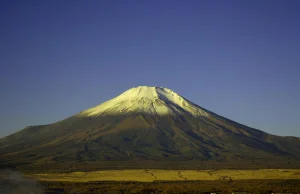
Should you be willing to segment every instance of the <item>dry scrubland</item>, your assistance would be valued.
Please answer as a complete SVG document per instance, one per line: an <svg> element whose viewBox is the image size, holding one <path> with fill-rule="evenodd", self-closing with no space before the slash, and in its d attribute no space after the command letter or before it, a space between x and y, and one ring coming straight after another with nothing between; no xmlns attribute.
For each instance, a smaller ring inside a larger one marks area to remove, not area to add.
<svg viewBox="0 0 300 194"><path fill-rule="evenodd" d="M142 182L165 181L186 181L209 180L251 180L255 179L266 180L277 179L284 180L293 179L300 180L300 169L261 169L259 170L110 170L87 172L60 173L38 174L33 174L28 176L44 181L54 181L79 182L102 181L135 181Z"/></svg>
<svg viewBox="0 0 300 194"><path fill-rule="evenodd" d="M197 194L218 193L222 194L242 193L256 194L269 193L300 193L300 180L274 180L218 180L212 181L208 180L196 181L175 181L165 182L161 181L149 182L128 182L130 181L122 182L79 182L75 183L69 182L56 182L42 181L41 184L45 189L45 194L73 194L77 193L84 194L188 194Z"/></svg>

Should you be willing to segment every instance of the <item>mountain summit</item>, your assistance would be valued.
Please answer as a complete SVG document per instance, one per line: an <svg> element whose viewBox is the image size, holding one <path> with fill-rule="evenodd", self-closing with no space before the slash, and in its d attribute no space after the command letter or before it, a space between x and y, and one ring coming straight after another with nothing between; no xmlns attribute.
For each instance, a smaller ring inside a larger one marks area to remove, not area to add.
<svg viewBox="0 0 300 194"><path fill-rule="evenodd" d="M251 128L220 116L197 105L169 89L160 87L139 86L128 90L116 97L99 105L88 109L61 121L47 125L27 127L20 131L7 137L0 139L0 163L4 166L14 166L26 169L32 169L45 168L63 170L90 170L102 168L115 168L119 167L134 168L138 167L149 168L191 168L247 168L270 167L276 168L285 167L300 167L300 139L296 137L283 137L272 135L256 129Z"/></svg>
<svg viewBox="0 0 300 194"><path fill-rule="evenodd" d="M128 90L115 98L97 106L89 109L79 114L79 115L84 116L90 116L113 115L133 113L143 113L155 116L159 116L187 114L196 117L196 116L205 115L207 116L207 113L201 109L201 108L190 102L171 90L166 88L158 87L139 86Z"/></svg>

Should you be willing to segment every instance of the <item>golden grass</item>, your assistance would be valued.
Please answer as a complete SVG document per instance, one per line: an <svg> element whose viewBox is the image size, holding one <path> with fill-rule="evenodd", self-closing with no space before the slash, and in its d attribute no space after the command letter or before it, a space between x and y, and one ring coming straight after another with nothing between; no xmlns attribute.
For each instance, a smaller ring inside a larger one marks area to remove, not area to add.
<svg viewBox="0 0 300 194"><path fill-rule="evenodd" d="M36 178L40 180L49 181L59 181L78 182L101 181L137 181L141 182L164 181L177 181L212 180L238 180L261 179L300 179L300 169L262 169L258 170L110 170L87 172L60 173L38 174L33 174L29 176Z"/></svg>

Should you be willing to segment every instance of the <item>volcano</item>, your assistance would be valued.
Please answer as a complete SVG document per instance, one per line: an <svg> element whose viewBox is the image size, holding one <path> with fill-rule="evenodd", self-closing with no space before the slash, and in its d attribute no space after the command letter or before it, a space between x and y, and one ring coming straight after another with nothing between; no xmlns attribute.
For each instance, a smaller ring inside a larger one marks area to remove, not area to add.
<svg viewBox="0 0 300 194"><path fill-rule="evenodd" d="M138 168L142 167L151 168L189 168L193 169L204 168L277 168L300 168L300 137L284 137L272 135L259 130L248 127L214 113L197 105L169 89L160 87L139 86L128 90L116 97L99 105L88 109L68 118L52 124L27 127L20 131L4 138L0 139L0 167L14 167L24 169L37 169L78 170L90 170L108 168Z"/></svg>

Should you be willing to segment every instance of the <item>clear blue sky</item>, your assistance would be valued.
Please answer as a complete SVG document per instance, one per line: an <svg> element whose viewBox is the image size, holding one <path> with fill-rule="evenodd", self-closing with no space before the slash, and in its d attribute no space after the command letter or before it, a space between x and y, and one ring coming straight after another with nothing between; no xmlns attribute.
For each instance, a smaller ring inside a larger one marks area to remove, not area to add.
<svg viewBox="0 0 300 194"><path fill-rule="evenodd" d="M209 1L177 1L173 0L153 1L134 1L110 0L105 1L47 0L14 1L9 0L0 2L0 62L1 66L0 77L0 138L30 125L46 124L58 121L109 99L132 87L143 85L168 87L199 105L221 115L252 127L274 134L288 136L300 136L299 112L300 104L300 0L278 1L273 0L267 1Z"/></svg>

